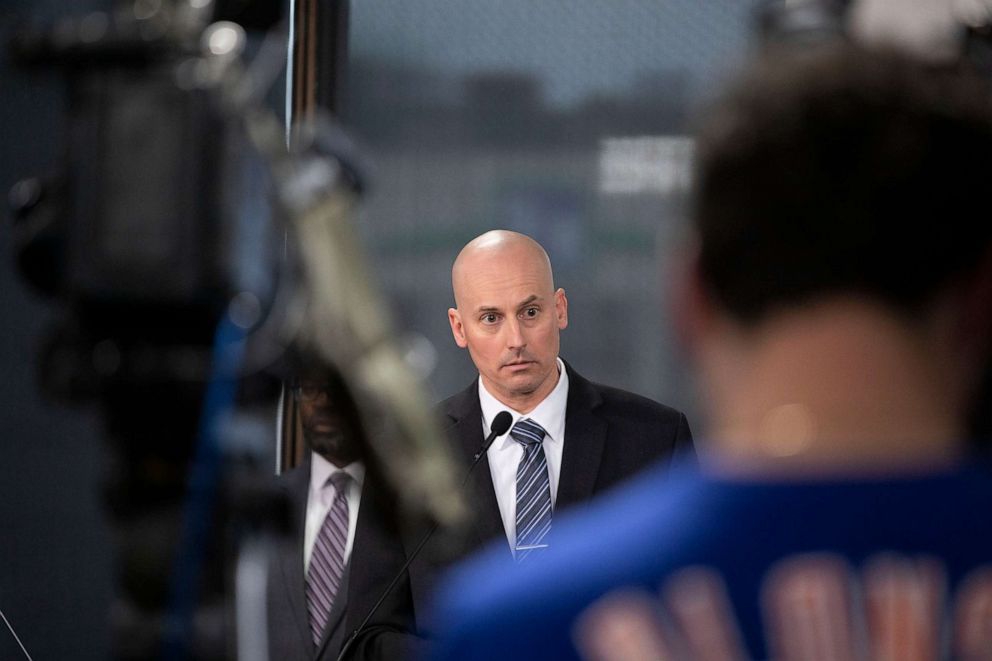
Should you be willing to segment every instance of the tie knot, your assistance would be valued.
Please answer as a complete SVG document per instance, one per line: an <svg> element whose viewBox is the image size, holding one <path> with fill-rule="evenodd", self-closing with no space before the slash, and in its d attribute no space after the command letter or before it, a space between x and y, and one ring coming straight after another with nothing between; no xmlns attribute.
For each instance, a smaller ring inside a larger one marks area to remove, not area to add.
<svg viewBox="0 0 992 661"><path fill-rule="evenodd" d="M333 486L337 492L341 493L346 489L351 478L351 476L345 471L341 470L333 473L329 476L325 485L329 484Z"/></svg>
<svg viewBox="0 0 992 661"><path fill-rule="evenodd" d="M520 419L513 427L510 432L510 436L519 443L525 446L530 446L541 443L546 434L545 430L538 424L530 419Z"/></svg>

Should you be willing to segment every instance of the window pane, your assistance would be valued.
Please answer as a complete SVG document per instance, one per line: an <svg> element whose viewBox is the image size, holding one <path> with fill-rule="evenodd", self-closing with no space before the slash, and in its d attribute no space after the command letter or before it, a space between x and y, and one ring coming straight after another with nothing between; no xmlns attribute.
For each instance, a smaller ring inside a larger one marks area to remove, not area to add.
<svg viewBox="0 0 992 661"><path fill-rule="evenodd" d="M349 84L343 116L372 162L372 184L361 221L400 326L426 336L437 350L439 362L431 383L438 398L462 388L475 374L468 356L453 345L445 313L452 304L449 266L463 243L489 228L510 228L530 234L547 248L555 268L556 285L564 287L570 299L570 325L562 335L562 356L591 378L646 394L686 409L694 407L665 316L665 270L680 248L691 143L684 135L695 108L731 70L746 49L756 0L380 0L353 3Z"/></svg>

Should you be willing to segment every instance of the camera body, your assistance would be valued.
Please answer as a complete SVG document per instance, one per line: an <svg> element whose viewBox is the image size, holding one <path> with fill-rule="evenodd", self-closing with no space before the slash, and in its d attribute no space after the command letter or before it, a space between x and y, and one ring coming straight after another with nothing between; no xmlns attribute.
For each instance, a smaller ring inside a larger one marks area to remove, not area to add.
<svg viewBox="0 0 992 661"><path fill-rule="evenodd" d="M43 382L50 393L70 398L99 397L116 382L203 383L209 374L210 351L218 321L236 305L234 312L247 330L258 323L271 302L281 271L286 268L284 231L276 214L268 167L247 136L244 120L224 99L225 77L216 73L217 64L200 44L206 25L193 24L179 30L176 16L171 17L172 33L132 17L106 17L99 38L93 36L93 15L75 22L63 21L53 31L18 34L11 49L23 65L57 67L67 77L67 144L60 174L46 180L31 178L19 182L11 192L17 260L26 279L70 309L43 361Z"/></svg>
<svg viewBox="0 0 992 661"><path fill-rule="evenodd" d="M41 349L40 383L50 397L99 405L113 461L102 488L116 544L118 588L112 613L113 659L144 659L177 650L176 657L227 658L231 638L222 623L230 614L230 552L240 542L233 528L257 524L279 526L285 519L282 503L266 490L274 464L274 418L280 378L261 369L218 373L218 328L236 327L241 338L257 333L273 312L277 288L291 286L293 262L273 188L271 166L248 133L247 105L232 103L232 82L237 80L240 50L209 42L211 33L245 41L242 27L222 20L221 5L161 2L156 14L141 14L151 3L135 3L131 10L59 20L53 27L18 32L9 46L13 60L25 68L59 71L66 80L66 143L56 176L24 178L11 191L15 258L26 281L57 302L60 313ZM228 400L211 415L209 394L219 378L228 386ZM189 529L206 521L209 534L190 536ZM222 412L225 430L207 430L207 422L215 422ZM227 3L243 11L252 3ZM270 348L270 363L280 356ZM203 454L219 457L204 463ZM189 506L199 496L199 510Z"/></svg>

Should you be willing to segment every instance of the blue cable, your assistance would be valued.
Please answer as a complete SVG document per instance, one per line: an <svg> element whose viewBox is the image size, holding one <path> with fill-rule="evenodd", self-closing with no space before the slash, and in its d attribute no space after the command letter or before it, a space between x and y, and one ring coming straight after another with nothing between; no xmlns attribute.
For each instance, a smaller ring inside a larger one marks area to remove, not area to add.
<svg viewBox="0 0 992 661"><path fill-rule="evenodd" d="M232 322L226 313L216 328L212 358L212 375L208 384L197 436L196 452L189 476L185 503L182 534L173 571L170 594L170 604L165 624L162 657L169 661L188 658L192 635L192 623L200 587L202 568L215 506L217 489L221 479L222 457L219 439L219 430L223 415L233 408L237 391L237 374L244 354L245 342L245 331Z"/></svg>

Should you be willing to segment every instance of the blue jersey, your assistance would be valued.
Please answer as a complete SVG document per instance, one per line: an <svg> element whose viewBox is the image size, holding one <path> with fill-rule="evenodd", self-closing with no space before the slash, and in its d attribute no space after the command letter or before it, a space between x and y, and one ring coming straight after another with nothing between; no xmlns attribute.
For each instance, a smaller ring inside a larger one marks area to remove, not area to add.
<svg viewBox="0 0 992 661"><path fill-rule="evenodd" d="M511 566L502 547L455 569L438 599L436 659L725 659L992 658L992 473L984 466L970 466L935 474L888 478L781 482L707 477L688 470L674 474L657 469L569 518L556 519L550 550L534 561Z"/></svg>

